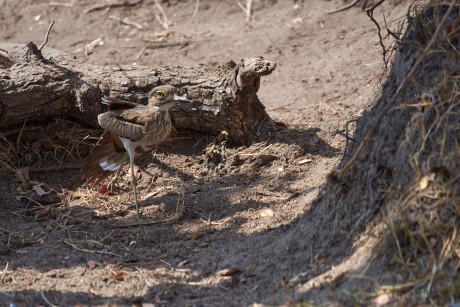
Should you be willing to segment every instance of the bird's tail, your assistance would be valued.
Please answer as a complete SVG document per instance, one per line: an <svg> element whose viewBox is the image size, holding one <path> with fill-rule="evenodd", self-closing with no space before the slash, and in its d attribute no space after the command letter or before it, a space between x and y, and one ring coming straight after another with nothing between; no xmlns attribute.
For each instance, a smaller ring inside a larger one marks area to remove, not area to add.
<svg viewBox="0 0 460 307"><path fill-rule="evenodd" d="M85 160L81 170L83 174L82 178L87 180L87 183L97 184L125 165L127 153L121 141L117 136L113 136L109 131L104 131L96 145L94 146L89 155Z"/></svg>

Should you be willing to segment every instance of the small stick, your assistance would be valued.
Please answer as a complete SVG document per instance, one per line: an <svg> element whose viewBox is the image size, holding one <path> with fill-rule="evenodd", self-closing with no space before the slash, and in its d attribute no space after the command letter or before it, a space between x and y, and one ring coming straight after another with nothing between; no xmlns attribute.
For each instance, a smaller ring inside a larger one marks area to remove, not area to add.
<svg viewBox="0 0 460 307"><path fill-rule="evenodd" d="M252 0L246 0L246 7L244 7L242 3L238 0L235 0L237 4L243 11L246 15L246 21L250 21L251 13Z"/></svg>
<svg viewBox="0 0 460 307"><path fill-rule="evenodd" d="M60 202L56 203L48 205L41 205L38 207L31 208L27 209L23 209L19 210L11 211L11 213L16 214L17 214L34 211L41 210L58 206L65 204L65 202Z"/></svg>
<svg viewBox="0 0 460 307"><path fill-rule="evenodd" d="M158 1L159 0L154 0L154 2L157 7L160 11L161 14L163 18L162 19L164 20L160 20L160 18L155 13L155 16L158 22L163 26L165 30L167 30L169 29L168 20L167 16L161 5Z"/></svg>
<svg viewBox="0 0 460 307"><path fill-rule="evenodd" d="M91 12L96 11L108 9L106 10L108 11L113 8L125 7L132 7L137 5L143 2L143 0L138 0L138 1L131 3L129 3L126 1L119 3L104 4L102 5L92 7L83 12L83 15L85 15Z"/></svg>
<svg viewBox="0 0 460 307"><path fill-rule="evenodd" d="M51 2L44 5L53 6L58 6L69 7L73 7L73 4L71 3L67 3L55 2Z"/></svg>
<svg viewBox="0 0 460 307"><path fill-rule="evenodd" d="M37 168L31 167L29 170L29 172L48 172L62 170L77 169L81 168L83 164L81 163L72 163L68 164L62 164L57 166L41 167Z"/></svg>
<svg viewBox="0 0 460 307"><path fill-rule="evenodd" d="M9 263L8 261L2 273L2 275L0 279L0 283L3 283L5 277L7 273L9 265Z"/></svg>
<svg viewBox="0 0 460 307"><path fill-rule="evenodd" d="M143 26L141 24L134 22L129 21L127 18L122 19L118 17L114 16L109 16L109 19L117 21L121 23L122 24L134 27L140 30L143 30Z"/></svg>
<svg viewBox="0 0 460 307"><path fill-rule="evenodd" d="M347 4L344 6L332 11L328 11L327 14L332 14L344 11L349 9L356 5L359 1L360 0L355 0L351 2L352 3Z"/></svg>
<svg viewBox="0 0 460 307"><path fill-rule="evenodd" d="M45 46L48 41L49 37L51 33L52 28L55 23L55 21L53 20L48 29L46 34L45 39L41 46L39 48L40 53L42 49Z"/></svg>
<svg viewBox="0 0 460 307"><path fill-rule="evenodd" d="M48 305L54 307L58 307L58 306L51 303L45 296L43 291L41 291L41 295L42 297Z"/></svg>
<svg viewBox="0 0 460 307"><path fill-rule="evenodd" d="M192 21L195 18L198 12L200 3L200 0L196 0L195 5L194 11L191 19Z"/></svg>
<svg viewBox="0 0 460 307"><path fill-rule="evenodd" d="M102 250L91 250L83 248L80 247L75 244L72 243L67 240L63 240L64 243L69 245L75 249L82 252L93 253L103 254L117 256L117 257L121 257L121 255L114 253Z"/></svg>
<svg viewBox="0 0 460 307"><path fill-rule="evenodd" d="M47 6L68 7L73 7L73 5L72 3L56 2L48 2L50 3L46 3L40 4L27 6L26 9L29 9L34 8Z"/></svg>
<svg viewBox="0 0 460 307"><path fill-rule="evenodd" d="M381 5L385 0L381 0L375 4L369 8L368 8L365 10L368 16L371 20L376 26L378 30L378 35L380 44L383 50L383 60L385 64L387 67L387 63L386 56L387 51L384 44L383 43L383 39L381 35L381 29L377 21L373 18L374 9ZM384 68L386 69L388 67Z"/></svg>
<svg viewBox="0 0 460 307"><path fill-rule="evenodd" d="M135 61L139 60L144 53L147 49L147 46L144 46L141 50L137 55L135 58Z"/></svg>

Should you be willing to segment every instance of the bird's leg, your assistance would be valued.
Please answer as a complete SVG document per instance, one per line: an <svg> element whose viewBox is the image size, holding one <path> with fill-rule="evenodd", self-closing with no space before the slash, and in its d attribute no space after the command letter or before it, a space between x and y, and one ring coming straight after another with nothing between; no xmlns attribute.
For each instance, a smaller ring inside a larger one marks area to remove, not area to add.
<svg viewBox="0 0 460 307"><path fill-rule="evenodd" d="M126 152L121 162L120 161L120 166L116 172L116 174L115 175L107 185L107 189L110 189L111 192L113 192L113 188L117 183L119 176L120 173L127 160L129 156Z"/></svg>
<svg viewBox="0 0 460 307"><path fill-rule="evenodd" d="M136 209L137 219L139 220L140 213L139 212L139 208L137 196L137 191L136 186L137 188L136 178L134 172L134 159L130 157L130 161L131 177L133 189L134 199Z"/></svg>

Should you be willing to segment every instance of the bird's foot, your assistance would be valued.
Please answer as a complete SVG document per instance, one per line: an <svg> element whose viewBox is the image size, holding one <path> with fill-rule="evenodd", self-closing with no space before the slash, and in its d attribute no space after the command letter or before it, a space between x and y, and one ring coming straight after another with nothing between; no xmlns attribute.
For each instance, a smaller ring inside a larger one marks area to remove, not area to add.
<svg viewBox="0 0 460 307"><path fill-rule="evenodd" d="M114 187L118 187L118 185L117 180L112 179L107 185L107 190L111 193L113 193L113 189Z"/></svg>
<svg viewBox="0 0 460 307"><path fill-rule="evenodd" d="M136 218L138 222L141 220L141 216L142 216L140 212L140 206L136 200L135 204L136 212Z"/></svg>

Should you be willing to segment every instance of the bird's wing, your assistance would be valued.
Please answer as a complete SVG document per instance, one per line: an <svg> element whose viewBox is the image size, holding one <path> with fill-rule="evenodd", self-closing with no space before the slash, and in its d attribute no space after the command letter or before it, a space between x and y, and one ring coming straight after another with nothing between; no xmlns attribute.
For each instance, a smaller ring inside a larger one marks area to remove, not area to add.
<svg viewBox="0 0 460 307"><path fill-rule="evenodd" d="M102 97L101 99L101 103L108 105L109 109L109 110L114 111L114 110L133 109L141 109L145 108L145 106L141 104L127 101L112 97Z"/></svg>
<svg viewBox="0 0 460 307"><path fill-rule="evenodd" d="M109 111L98 115L98 121L101 127L106 130L118 136L127 138L134 141L141 139L144 133L144 123L139 119L142 115L136 110L128 109L130 110L123 110Z"/></svg>
<svg viewBox="0 0 460 307"><path fill-rule="evenodd" d="M103 180L119 168L123 166L126 161L125 154L126 156L126 151L120 139L106 130L102 135L97 143L93 148L88 156L85 160L82 168L83 178L87 180L88 183L96 184Z"/></svg>

